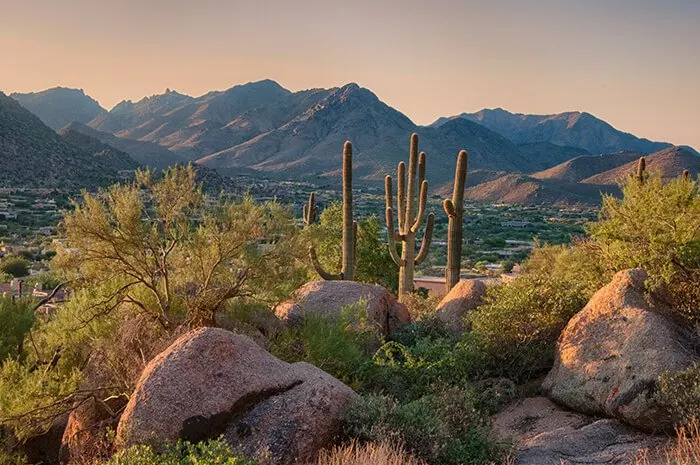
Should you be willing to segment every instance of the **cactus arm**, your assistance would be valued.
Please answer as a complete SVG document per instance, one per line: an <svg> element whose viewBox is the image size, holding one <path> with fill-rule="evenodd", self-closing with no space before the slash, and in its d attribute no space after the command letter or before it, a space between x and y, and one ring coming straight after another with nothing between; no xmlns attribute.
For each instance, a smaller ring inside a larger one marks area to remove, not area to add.
<svg viewBox="0 0 700 465"><path fill-rule="evenodd" d="M428 182L424 180L423 181L420 187L420 192L418 212L417 216L411 228L411 233L416 233L423 221L425 216L427 197Z"/></svg>
<svg viewBox="0 0 700 465"><path fill-rule="evenodd" d="M415 265L419 265L426 259L428 255L433 233L435 219L434 214L430 213L427 218L426 230L423 236L421 247L419 252L415 259Z"/></svg>
<svg viewBox="0 0 700 465"><path fill-rule="evenodd" d="M315 192L310 192L308 203L303 205L303 216L305 225L309 226L315 223L316 219L317 209L315 202Z"/></svg>
<svg viewBox="0 0 700 465"><path fill-rule="evenodd" d="M690 181L690 171L686 169L685 168L682 174L682 179L686 181Z"/></svg>
<svg viewBox="0 0 700 465"><path fill-rule="evenodd" d="M327 280L343 280L343 274L331 274L326 272L322 267L318 260L316 252L314 247L309 247L309 254L312 265L315 271L320 275L322 279Z"/></svg>
<svg viewBox="0 0 700 465"><path fill-rule="evenodd" d="M411 135L410 143L410 147L408 173L406 198L407 196L406 212L404 217L405 223L404 230L402 233L408 234L413 225L415 219L416 209L416 183L418 154L418 137L415 133Z"/></svg>
<svg viewBox="0 0 700 465"><path fill-rule="evenodd" d="M353 261L356 265L357 261L357 254L358 234L358 223L357 221L353 221Z"/></svg>
<svg viewBox="0 0 700 465"><path fill-rule="evenodd" d="M385 193L386 203L385 210L389 210L386 217L386 223L387 231L391 231L392 236L395 242L401 240L401 235L394 229L393 218L393 213L392 178L388 174L385 178Z"/></svg>
<svg viewBox="0 0 700 465"><path fill-rule="evenodd" d="M398 254L396 244L396 233L393 226L393 212L392 208L387 208L386 211L387 233L388 244L389 250L390 255L395 264L400 267L404 266L405 262L400 257Z"/></svg>
<svg viewBox="0 0 700 465"><path fill-rule="evenodd" d="M443 203L443 206L445 211L449 218L450 217L456 217L456 212L454 206L454 205L450 199L445 199Z"/></svg>
<svg viewBox="0 0 700 465"><path fill-rule="evenodd" d="M421 152L419 156L418 165L418 184L420 187L425 179L426 171L426 154L425 152Z"/></svg>
<svg viewBox="0 0 700 465"><path fill-rule="evenodd" d="M308 226L310 225L309 220L308 204L304 204L303 207L303 216L305 224Z"/></svg>
<svg viewBox="0 0 700 465"><path fill-rule="evenodd" d="M405 217L406 203L406 168L405 164L402 160L398 165L397 194L398 229L400 234L403 235L406 221Z"/></svg>
<svg viewBox="0 0 700 465"><path fill-rule="evenodd" d="M644 175L646 166L646 162L644 157L640 157L638 161L637 167L636 178L638 182L642 183L644 180Z"/></svg>

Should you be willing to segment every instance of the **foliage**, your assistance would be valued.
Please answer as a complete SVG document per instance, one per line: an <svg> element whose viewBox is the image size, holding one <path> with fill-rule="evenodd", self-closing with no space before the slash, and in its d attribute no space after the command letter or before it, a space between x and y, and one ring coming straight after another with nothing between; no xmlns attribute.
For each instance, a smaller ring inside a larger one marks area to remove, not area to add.
<svg viewBox="0 0 700 465"><path fill-rule="evenodd" d="M375 215L359 220L355 280L362 282L379 284L396 292L398 285L398 279L396 273L396 268L391 260L386 244L381 239L381 224ZM306 228L304 233L308 242L314 245L317 251L319 262L325 270L339 270L342 262L342 202L333 202L320 214L320 223Z"/></svg>
<svg viewBox="0 0 700 465"><path fill-rule="evenodd" d="M488 289L486 303L467 316L472 327L472 334L466 337L477 339L484 349L485 366L481 368L491 376L504 376L516 380L524 380L541 374L550 367L554 354L554 345L561 331L573 315L583 308L589 299L602 283L597 261L584 244L576 246L548 246L536 248L530 260L523 265L523 275L511 282Z"/></svg>
<svg viewBox="0 0 700 465"><path fill-rule="evenodd" d="M4 273L8 274L15 278L23 277L27 275L31 264L23 257L11 255L4 258L0 263L0 270Z"/></svg>
<svg viewBox="0 0 700 465"><path fill-rule="evenodd" d="M395 443L361 443L356 440L352 440L349 444L337 446L330 450L322 450L317 459L312 465L427 465L424 461L415 458L407 454L404 450L402 446Z"/></svg>
<svg viewBox="0 0 700 465"><path fill-rule="evenodd" d="M648 284L653 291L665 286L674 300L677 311L690 320L697 320L700 316L700 230L700 191L698 182L681 178L665 182L658 176L651 176L640 183L631 177L622 185L624 197L620 199L610 196L604 197L599 220L589 226L588 231L600 248L601 262L608 270L615 271L636 267L643 268L649 275Z"/></svg>
<svg viewBox="0 0 700 465"><path fill-rule="evenodd" d="M657 401L668 409L679 424L684 425L690 424L693 420L697 420L700 415L700 361L687 369L671 374L666 373L659 379L659 388L655 395Z"/></svg>
<svg viewBox="0 0 700 465"><path fill-rule="evenodd" d="M21 299L15 301L11 298L0 298L0 364L8 357L18 357L21 353L25 336L30 330L34 323L34 308L32 304L29 300Z"/></svg>
<svg viewBox="0 0 700 465"><path fill-rule="evenodd" d="M369 367L371 355L378 345L380 340L378 333L367 320L367 312L363 302L353 306L345 307L340 318L332 319L317 315L306 315L303 323L281 334L274 338L270 349L273 354L289 362L303 361L315 365L357 390L362 388L366 380L366 371Z"/></svg>
<svg viewBox="0 0 700 465"><path fill-rule="evenodd" d="M233 452L224 439L219 439L196 444L180 441L176 443L163 446L162 450L156 450L152 447L144 445L131 447L114 455L105 465L255 465L255 462Z"/></svg>
<svg viewBox="0 0 700 465"><path fill-rule="evenodd" d="M115 185L97 194L84 194L83 202L74 204L75 210L64 217L64 229L68 247L59 250L56 261L58 268L73 279L72 287L88 289L106 281L119 282L120 286L109 299L113 309L126 304L152 317L165 327L173 327L183 320L192 325L212 325L216 313L230 299L243 296L263 300L278 301L299 284L300 275L295 266L295 228L289 213L276 203L259 204L247 197L240 200L217 199L210 203L195 182L194 168L179 166L166 171L162 178L156 179L151 172L137 172L136 181L128 185Z"/></svg>
<svg viewBox="0 0 700 465"><path fill-rule="evenodd" d="M402 404L390 397L373 395L365 396L350 406L345 415L345 433L352 437L377 442L402 442L410 453L433 464L477 464L486 463L499 453L488 440L487 417L477 409L478 398L472 391L453 387L441 390L408 403Z"/></svg>

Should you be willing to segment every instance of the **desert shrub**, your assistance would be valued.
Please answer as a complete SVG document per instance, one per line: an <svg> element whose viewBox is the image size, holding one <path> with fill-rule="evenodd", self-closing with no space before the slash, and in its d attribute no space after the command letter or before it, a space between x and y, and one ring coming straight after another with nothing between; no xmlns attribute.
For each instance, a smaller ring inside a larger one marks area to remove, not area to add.
<svg viewBox="0 0 700 465"><path fill-rule="evenodd" d="M255 462L233 452L225 440L219 439L196 444L180 441L174 444L165 445L157 451L151 446L133 446L114 455L105 465L255 465Z"/></svg>
<svg viewBox="0 0 700 465"><path fill-rule="evenodd" d="M474 312L469 313L467 317L472 327L472 333L465 335L472 344L476 343L484 352L481 370L485 376L506 377L520 381L542 374L551 366L554 354L554 345L561 331L572 316L583 308L592 295L604 282L598 272L599 266L594 254L587 245L573 246L547 246L535 248L531 259L523 265L523 274L515 280L489 289L485 303Z"/></svg>
<svg viewBox="0 0 700 465"><path fill-rule="evenodd" d="M356 256L356 273L355 280L368 283L380 284L396 293L398 286L398 275L397 270L389 254L388 247L384 240L381 223L375 215L359 220ZM321 213L319 224L305 228L304 233L308 245L313 245L316 249L319 261L324 268L331 272L341 269L342 257L342 202L333 202Z"/></svg>
<svg viewBox="0 0 700 465"><path fill-rule="evenodd" d="M303 361L317 366L357 390L364 387L367 371L370 367L372 354L380 344L380 337L374 326L367 319L366 307L361 302L356 305L343 308L340 318L333 319L311 314L305 316L303 323L280 334L272 339L270 349L273 354L286 361L291 362Z"/></svg>
<svg viewBox="0 0 700 465"><path fill-rule="evenodd" d="M25 258L18 256L8 256L3 259L0 263L0 270L4 273L8 274L15 278L23 277L27 275L31 264Z"/></svg>
<svg viewBox="0 0 700 465"><path fill-rule="evenodd" d="M694 421L700 419L700 362L688 368L673 374L663 374L659 381L659 388L655 395L658 402L667 407L673 416L680 425L687 425Z"/></svg>
<svg viewBox="0 0 700 465"><path fill-rule="evenodd" d="M35 320L32 302L24 299L14 300L10 298L0 298L0 363L9 357L17 357L21 355L24 339L26 335L33 326Z"/></svg>
<svg viewBox="0 0 700 465"><path fill-rule="evenodd" d="M406 305L412 318L415 320L420 320L434 314L435 311L440 301L440 298L435 296L430 296L426 293L421 292L422 287L413 292L402 297L401 302Z"/></svg>
<svg viewBox="0 0 700 465"><path fill-rule="evenodd" d="M664 183L659 176L650 176L642 184L631 177L622 185L623 199L610 196L604 197L599 220L589 226L588 231L600 248L601 262L608 270L613 271L637 267L642 268L649 274L648 285L652 291L664 287L673 299L677 312L692 322L700 318L700 242L700 194L697 181L678 178Z"/></svg>
<svg viewBox="0 0 700 465"><path fill-rule="evenodd" d="M487 417L476 408L477 396L471 391L452 387L430 394L408 403L402 404L387 396L370 395L362 398L351 405L345 415L345 433L351 437L374 442L402 442L410 453L433 464L475 464L486 463L498 455L499 451L488 439Z"/></svg>
<svg viewBox="0 0 700 465"><path fill-rule="evenodd" d="M354 440L348 444L334 447L333 449L321 451L317 460L309 465L428 465L424 461L413 457L409 455L404 451L403 447L395 443L364 443Z"/></svg>

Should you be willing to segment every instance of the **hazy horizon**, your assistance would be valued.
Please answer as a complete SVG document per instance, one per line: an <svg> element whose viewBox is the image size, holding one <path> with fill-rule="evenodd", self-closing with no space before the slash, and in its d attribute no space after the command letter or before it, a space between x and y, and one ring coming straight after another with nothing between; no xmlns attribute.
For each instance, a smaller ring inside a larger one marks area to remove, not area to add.
<svg viewBox="0 0 700 465"><path fill-rule="evenodd" d="M340 3L311 0L255 2L203 0L194 4L184 0L139 2L135 0L90 2L35 0L20 2L0 0L0 10L7 19L0 33L0 44L8 64L0 79L0 88L7 93L39 91L56 86L81 88L108 110L121 100L137 100L169 89L195 96L256 80L271 79L292 91L318 87L338 87L353 81L377 94L380 99L423 126L440 117L500 107L515 113L546 114L583 110L640 137L700 148L700 53L699 2L691 0L542 1L533 6L512 0L485 2L440 0L432 2L405 1Z"/></svg>

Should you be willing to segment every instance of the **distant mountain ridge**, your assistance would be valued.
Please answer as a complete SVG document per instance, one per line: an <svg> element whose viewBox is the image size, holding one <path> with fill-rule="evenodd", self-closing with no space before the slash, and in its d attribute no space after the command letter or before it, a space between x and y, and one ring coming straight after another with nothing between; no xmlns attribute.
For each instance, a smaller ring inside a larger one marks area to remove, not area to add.
<svg viewBox="0 0 700 465"><path fill-rule="evenodd" d="M467 119L483 125L517 143L549 142L561 146L569 146L583 149L593 154L611 153L622 151L634 151L644 153L651 153L670 147L671 143L650 141L616 129L608 123L586 112L569 112L546 115L538 115L511 113L501 108L485 109L475 113L464 113L451 117L439 119L432 125L438 127L450 120L457 118Z"/></svg>
<svg viewBox="0 0 700 465"><path fill-rule="evenodd" d="M55 87L44 91L32 93L14 93L9 96L16 100L25 108L39 117L44 124L57 131L74 121L86 123L107 111L101 107L97 101L86 95L82 89L73 89L62 87Z"/></svg>
<svg viewBox="0 0 700 465"><path fill-rule="evenodd" d="M129 155L141 165L162 168L191 160L204 167L216 169L223 175L248 174L320 183L326 185L339 185L341 148L345 139L353 142L355 180L359 183L379 183L386 174L394 174L398 161L406 159L410 133L417 132L420 137L420 148L428 154L427 178L434 193L451 184L456 156L460 149L468 149L470 172L468 183L474 199L494 199L499 197L498 188L507 190L504 196L517 203L546 200L556 202L595 203L601 186L615 190L614 174L598 179L594 177L634 161L638 156L669 148L671 144L649 141L621 131L585 112L571 112L554 115L533 115L515 114L499 109L440 119L430 126L419 126L367 89L353 83L337 88L291 92L270 79L235 86L223 91L212 91L196 98L171 90L133 102L124 100L108 112L100 112L89 122L71 122L66 129L86 135ZM696 156L690 148L687 155Z"/></svg>
<svg viewBox="0 0 700 465"><path fill-rule="evenodd" d="M120 169L132 169L136 167L136 163L123 153L107 147L95 140L81 139L79 145L73 138L74 134L63 137L47 126L35 115L23 107L15 100L0 92L0 159L2 163L0 185L4 187L39 187L77 189L106 185L117 181Z"/></svg>

